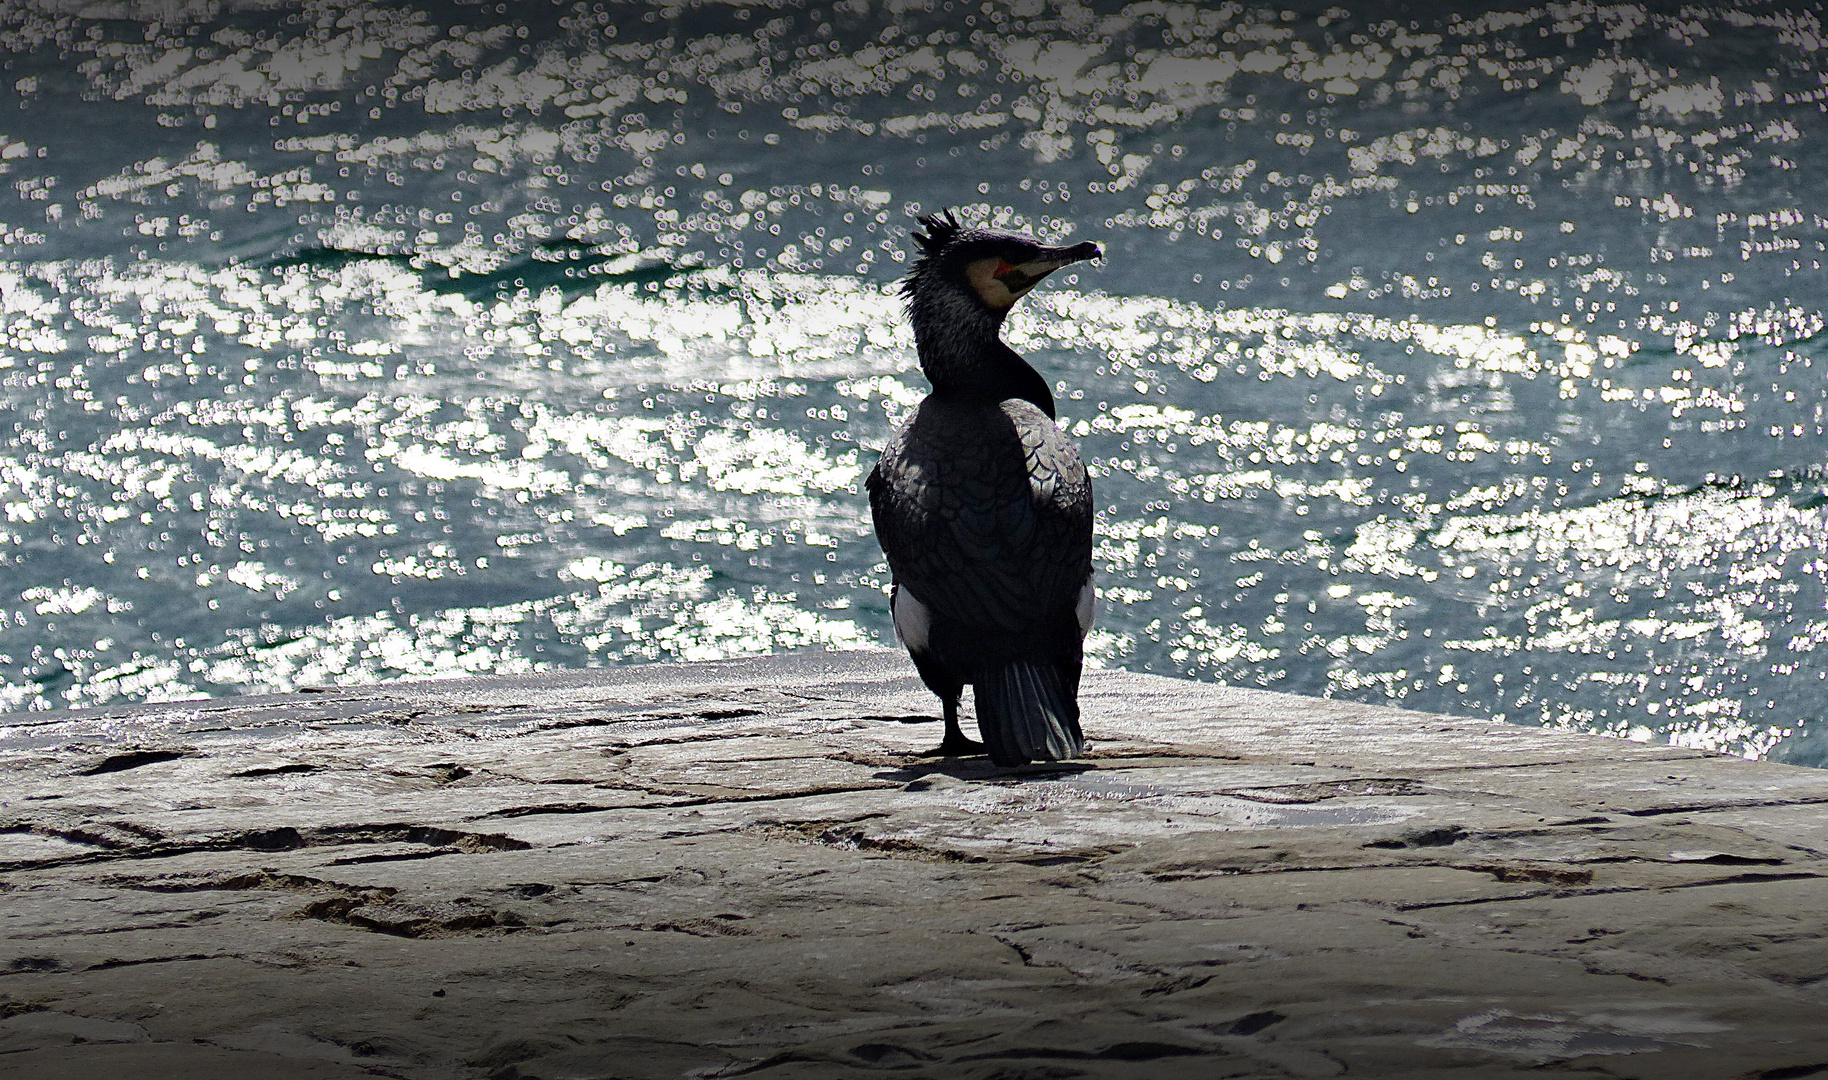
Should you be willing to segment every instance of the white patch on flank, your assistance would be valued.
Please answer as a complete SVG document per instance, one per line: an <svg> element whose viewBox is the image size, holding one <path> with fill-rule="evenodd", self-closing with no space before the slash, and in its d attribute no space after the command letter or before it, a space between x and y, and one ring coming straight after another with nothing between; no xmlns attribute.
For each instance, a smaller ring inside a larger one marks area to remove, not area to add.
<svg viewBox="0 0 1828 1080"><path fill-rule="evenodd" d="M891 604L893 622L897 638L912 652L924 652L928 645L931 617L929 609L903 587L897 586Z"/></svg>
<svg viewBox="0 0 1828 1080"><path fill-rule="evenodd" d="M1096 614L1096 592L1092 580L1089 576L1082 589L1076 604L1076 615L1082 638L1093 628Z"/></svg>

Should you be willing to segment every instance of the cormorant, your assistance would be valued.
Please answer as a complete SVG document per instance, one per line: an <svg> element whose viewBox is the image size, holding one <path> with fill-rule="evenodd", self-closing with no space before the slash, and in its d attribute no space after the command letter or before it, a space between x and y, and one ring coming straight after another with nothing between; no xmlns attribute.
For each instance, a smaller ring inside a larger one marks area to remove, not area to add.
<svg viewBox="0 0 1828 1080"><path fill-rule="evenodd" d="M1074 757L1084 749L1077 702L1084 636L1091 627L1095 598L1091 577L1093 501L1088 475L1072 443L1054 426L1055 403L1044 378L998 337L1003 320L1016 301L1056 268L1103 255L1096 242L1049 248L1020 235L963 228L950 211L920 218L919 255L903 286L921 367L934 389L885 447L867 482L876 530L892 573L891 608L897 636L908 649L923 681L942 701L947 733L939 752L957 755L985 749L1000 767ZM982 745L967 739L959 728L958 705L964 684L973 684Z"/></svg>

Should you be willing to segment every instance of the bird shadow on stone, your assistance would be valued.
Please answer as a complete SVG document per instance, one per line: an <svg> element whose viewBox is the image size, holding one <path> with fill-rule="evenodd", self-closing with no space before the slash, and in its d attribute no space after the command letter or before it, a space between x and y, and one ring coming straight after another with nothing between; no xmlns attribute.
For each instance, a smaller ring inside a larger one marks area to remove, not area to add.
<svg viewBox="0 0 1828 1080"><path fill-rule="evenodd" d="M872 778L905 784L908 790L927 790L948 781L994 782L1049 780L1096 770L1096 764L1077 761L1050 761L1005 768L997 765L986 756L943 757L928 753L907 755L907 764L874 773Z"/></svg>

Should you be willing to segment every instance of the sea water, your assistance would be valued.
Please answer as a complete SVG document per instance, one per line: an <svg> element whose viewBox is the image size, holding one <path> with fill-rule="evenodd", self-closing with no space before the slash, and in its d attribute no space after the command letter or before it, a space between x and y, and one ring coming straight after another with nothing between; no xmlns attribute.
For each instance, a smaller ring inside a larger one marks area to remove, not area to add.
<svg viewBox="0 0 1828 1080"><path fill-rule="evenodd" d="M1435 13L1157 3L783 3L11 4L0 19L0 169L0 709L15 712L398 679L726 657L784 650L892 648L884 567L860 486L885 438L925 393L898 295L915 214L952 206L969 222L1106 246L1106 260L1055 275L1014 311L1005 338L1046 376L1094 477L1100 618L1087 646L1093 664L1628 736L1820 765L1828 690L1828 500L1822 336L1824 32L1812 8L1552 5Z"/></svg>

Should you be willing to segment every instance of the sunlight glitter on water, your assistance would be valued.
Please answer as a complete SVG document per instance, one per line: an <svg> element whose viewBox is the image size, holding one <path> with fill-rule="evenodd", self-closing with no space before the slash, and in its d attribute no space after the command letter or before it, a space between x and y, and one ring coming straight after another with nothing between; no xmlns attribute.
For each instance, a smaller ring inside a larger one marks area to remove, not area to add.
<svg viewBox="0 0 1828 1080"><path fill-rule="evenodd" d="M846 277L711 271L484 303L426 290L415 273L379 259L334 268L16 267L5 281L8 396L31 400L42 434L0 459L10 561L61 582L28 590L0 638L12 709L442 675L888 644L884 572L857 486L882 440L924 393L893 292ZM1789 312L1747 313L1721 337L1596 338L1558 324L1522 333L1367 316L1303 315L1062 289L1039 296L1012 319L1007 336L1059 386L1063 419L1091 462L1101 500L1096 557L1106 612L1091 643L1095 662L1449 710L1472 702L1495 715L1749 753L1766 753L1796 727L1819 690L1807 656L1828 637L1823 621L1824 481L1814 473L1724 477L1684 490L1654 478L1682 470L1691 442L1660 449L1630 428L1711 424L1767 447L1766 403L1712 361L1767 349L1797 390L1822 397ZM1616 431L1645 453L1628 473L1599 475ZM135 391L106 403L81 388L110 382ZM87 335L88 360L69 367L67 338Z"/></svg>
<svg viewBox="0 0 1828 1080"><path fill-rule="evenodd" d="M666 5L17 5L0 24L10 68L0 213L0 708L19 710L393 678L890 644L880 560L857 488L883 438L925 393L893 288L915 211L953 204L971 221L1105 244L1107 261L1051 281L1012 317L1007 337L1045 373L1096 476L1102 621L1090 644L1097 663L1685 743L1817 764L1828 762L1818 650L1828 644L1820 292L1828 219L1807 179L1823 171L1820 12L1776 6L1556 6L1470 15L1143 3Z"/></svg>
<svg viewBox="0 0 1828 1080"><path fill-rule="evenodd" d="M751 350L771 338L853 355L856 319L835 319L826 288L793 317L751 324L733 352L726 331L742 320L739 306L710 294L681 308L625 288L574 301L482 305L421 290L416 276L379 263L332 272L201 271L174 266L114 276L98 267L54 268L10 282L11 339L62 352L45 328L70 314L89 329L97 366L147 400L104 406L74 387L103 373L3 362L10 394L41 396L32 414L48 437L0 461L14 563L56 561L84 577L121 579L32 590L7 633L9 660L30 674L5 689L13 708L412 676L534 670L560 663L712 658L803 645L859 647L871 639L854 625L763 587L760 574L730 576L694 548L805 547L822 564L836 532L855 537L856 450L807 445L798 434L746 419L806 390L759 374ZM738 382L672 385L659 392L729 403L723 416L656 408L644 381L684 367ZM33 637L77 639L84 620L98 625L92 648L35 649ZM529 598L425 609L425 600L493 595ZM142 635L121 634L112 616L139 610ZM693 510L737 509L737 517L696 523ZM296 350L288 361L262 360L277 340ZM710 346L723 350L709 365L685 355ZM364 613L391 595L395 610Z"/></svg>

